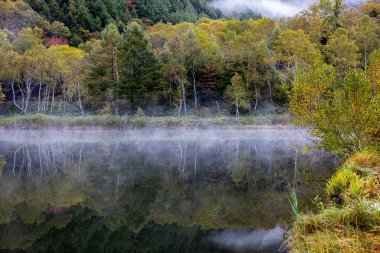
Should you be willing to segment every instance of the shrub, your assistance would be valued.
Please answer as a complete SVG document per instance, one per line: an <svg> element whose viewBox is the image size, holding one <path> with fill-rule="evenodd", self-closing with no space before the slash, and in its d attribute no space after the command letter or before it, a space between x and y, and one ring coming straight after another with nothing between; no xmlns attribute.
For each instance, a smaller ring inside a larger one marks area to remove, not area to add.
<svg viewBox="0 0 380 253"><path fill-rule="evenodd" d="M357 169L357 165L353 164L345 164L340 170L337 174L336 174L328 181L327 186L327 192L330 198L336 200L339 204L343 201L342 197L342 193L349 187L353 184L359 180L358 176L355 172Z"/></svg>
<svg viewBox="0 0 380 253"><path fill-rule="evenodd" d="M138 107L136 114L137 116L141 117L145 116L145 114L144 110L140 107Z"/></svg>
<svg viewBox="0 0 380 253"><path fill-rule="evenodd" d="M33 126L39 127L43 125L43 116L44 118L43 114L36 114L32 116L32 122Z"/></svg>

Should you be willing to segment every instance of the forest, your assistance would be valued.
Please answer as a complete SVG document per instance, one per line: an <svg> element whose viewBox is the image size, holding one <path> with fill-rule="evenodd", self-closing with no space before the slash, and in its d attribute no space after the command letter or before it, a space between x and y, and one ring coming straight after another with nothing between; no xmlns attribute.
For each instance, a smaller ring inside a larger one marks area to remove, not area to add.
<svg viewBox="0 0 380 253"><path fill-rule="evenodd" d="M222 15L203 1L177 1L173 2L157 1L129 1L127 6L120 1L49 1L2 1L0 8L2 19L0 26L1 48L0 55L2 63L0 78L4 98L7 102L2 111L26 113L90 113L135 114L138 109L150 115L174 114L187 115L189 110L192 114L220 114L224 112L254 114L261 110L273 112L286 111L289 100L288 92L292 89L299 71L308 71L316 65L327 64L333 67L337 83L343 81L350 70L362 71L376 88L379 62L379 3L369 2L357 9L325 1L315 5L291 18L284 18L278 21L263 18L255 20L213 19ZM177 13L183 20L175 19ZM180 9L187 14L179 14Z"/></svg>
<svg viewBox="0 0 380 253"><path fill-rule="evenodd" d="M267 18L253 19L216 19L218 11L203 1L146 2L142 1L129 1L124 12L120 7L121 1L71 1L32 1L26 2L18 1L1 1L0 57L2 64L0 68L2 114L46 114L95 115L182 116L195 115L206 117L217 115L233 116L239 119L240 115L285 114L289 112L295 117L295 122L305 127L313 125L316 136L325 137L326 132L338 128L348 134L334 133L323 144L338 153L359 150L378 137L379 107L379 68L380 4L374 0L357 7L350 7L339 1L323 0L292 17L273 20ZM194 16L195 20L177 20L173 17L180 10L188 13L180 17ZM153 14L153 9L162 14L161 8L168 9L167 19ZM349 136L354 131L356 138Z"/></svg>
<svg viewBox="0 0 380 253"><path fill-rule="evenodd" d="M304 127L313 126L314 135L322 137L328 149L341 154L358 150L367 145L373 145L378 142L380 53L379 49L380 23L380 4L374 0L357 7L350 7L339 1L323 0L293 17L273 20L267 18L253 19L215 19L217 11L202 1L157 2L129 1L125 11L118 7L122 3L118 1L73 2L37 1L24 2L18 1L1 1L0 57L2 64L0 68L2 114L23 114L116 115L159 116L172 115L182 116L195 115L206 117L217 115L233 116L239 119L240 115L283 114L289 113L295 117L294 122ZM185 10L187 14L179 16L186 17L193 12L194 20L186 19L182 22L173 18L179 10ZM161 8L168 10L169 19L153 15L153 9L162 14Z"/></svg>

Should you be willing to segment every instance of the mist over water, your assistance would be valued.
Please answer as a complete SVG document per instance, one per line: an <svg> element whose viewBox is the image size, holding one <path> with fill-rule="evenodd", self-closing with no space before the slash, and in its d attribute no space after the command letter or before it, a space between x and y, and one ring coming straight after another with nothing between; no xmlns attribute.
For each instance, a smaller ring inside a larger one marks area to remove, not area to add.
<svg viewBox="0 0 380 253"><path fill-rule="evenodd" d="M215 0L210 3L215 7L218 8L226 15L229 16L235 13L240 13L249 10L259 13L266 17L276 18L285 16L286 17L293 16L302 10L307 9L310 5L320 2L317 0ZM364 3L366 0L344 0L345 3L351 6L357 6Z"/></svg>
<svg viewBox="0 0 380 253"><path fill-rule="evenodd" d="M138 251L153 252L211 252L277 252L282 242L282 235L292 220L292 213L288 200L288 185L296 187L301 208L312 208L311 201L317 194L323 194L324 184L336 165L335 157L327 153L316 151L304 152L305 145L312 144L305 131L294 128L283 129L219 130L180 129L176 130L155 129L122 131L13 131L1 130L0 136L0 250L20 249L32 252L53 247L59 252L70 247L75 251L97 252L101 249L118 252ZM72 234L81 234L88 240L79 242L73 239Z"/></svg>
<svg viewBox="0 0 380 253"><path fill-rule="evenodd" d="M122 142L154 140L180 140L203 141L208 143L220 140L258 140L268 142L272 141L289 143L303 146L307 144L311 144L311 139L308 135L306 130L294 127L288 127L286 128L275 128L249 129L170 129L172 130L158 128L137 130L127 130L123 131L117 130L46 130L42 131L36 130L0 130L0 140L12 142L33 143L53 143L51 142L62 143L80 142L97 143Z"/></svg>

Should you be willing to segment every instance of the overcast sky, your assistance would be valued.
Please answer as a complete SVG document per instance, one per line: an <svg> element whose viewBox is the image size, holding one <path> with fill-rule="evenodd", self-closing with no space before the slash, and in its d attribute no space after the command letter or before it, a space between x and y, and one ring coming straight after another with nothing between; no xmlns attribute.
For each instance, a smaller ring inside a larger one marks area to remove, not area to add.
<svg viewBox="0 0 380 253"><path fill-rule="evenodd" d="M224 14L229 15L235 12L241 12L250 9L265 16L271 17L292 16L294 15L303 9L307 9L310 5L314 3L319 2L319 0L213 0L212 5L221 9ZM366 1L364 0L346 0L345 2L353 5L357 5Z"/></svg>

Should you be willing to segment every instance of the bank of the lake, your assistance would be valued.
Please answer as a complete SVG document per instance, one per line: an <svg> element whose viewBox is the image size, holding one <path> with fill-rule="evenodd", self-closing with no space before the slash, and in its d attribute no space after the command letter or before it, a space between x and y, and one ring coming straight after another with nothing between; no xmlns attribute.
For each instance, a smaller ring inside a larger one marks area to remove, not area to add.
<svg viewBox="0 0 380 253"><path fill-rule="evenodd" d="M122 129L151 128L176 128L180 127L193 128L211 128L215 127L228 128L256 128L272 126L286 126L290 125L291 118L288 114L283 115L277 114L270 115L244 116L237 119L233 117L220 116L216 117L208 117L188 116L184 117L170 116L159 117L137 116L96 115L82 116L69 116L65 115L57 116L37 114L28 115L0 116L0 128L5 129L89 129L87 128Z"/></svg>
<svg viewBox="0 0 380 253"><path fill-rule="evenodd" d="M293 252L353 252L380 252L380 156L379 152L373 151L364 151L351 156L339 169L336 173L327 183L326 188L329 199L327 204L318 203L319 209L318 213L311 214L299 214L299 219L295 222L289 239L289 243Z"/></svg>

